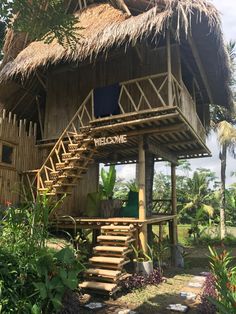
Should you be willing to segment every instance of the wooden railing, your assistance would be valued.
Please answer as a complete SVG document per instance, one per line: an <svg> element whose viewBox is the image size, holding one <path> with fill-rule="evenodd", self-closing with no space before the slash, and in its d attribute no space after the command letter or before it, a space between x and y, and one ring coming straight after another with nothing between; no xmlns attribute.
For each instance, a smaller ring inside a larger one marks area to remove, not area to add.
<svg viewBox="0 0 236 314"><path fill-rule="evenodd" d="M168 106L167 84L168 78L167 73L162 73L160 74L154 75L136 79L125 82L120 83L121 89L118 103L121 114L124 114L133 112L137 112L145 110L153 109L159 107L164 107Z"/></svg>
<svg viewBox="0 0 236 314"><path fill-rule="evenodd" d="M90 92L85 99L75 114L66 128L61 135L48 156L45 161L41 168L38 170L36 175L37 179L37 191L40 189L46 189L45 182L50 180L50 173L56 171L56 163L62 163L62 154L67 152L66 146L67 148L68 143L72 144L74 136L81 132L81 128L88 126L89 122L93 119L94 116L93 91Z"/></svg>

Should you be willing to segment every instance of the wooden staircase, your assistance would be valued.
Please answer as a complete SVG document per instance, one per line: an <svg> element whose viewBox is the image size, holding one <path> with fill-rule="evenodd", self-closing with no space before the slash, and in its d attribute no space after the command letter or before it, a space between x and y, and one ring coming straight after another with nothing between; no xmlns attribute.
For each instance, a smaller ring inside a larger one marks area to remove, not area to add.
<svg viewBox="0 0 236 314"><path fill-rule="evenodd" d="M76 133L70 135L71 143L67 144L69 145L64 144L65 151L60 155L60 162L56 162L54 171L51 171L48 176L48 180L44 180L44 187L39 188L38 191L41 194L46 193L46 195L59 195L64 194L68 195L72 194L72 190L74 186L76 186L78 182L83 176L86 172L89 164L93 161L93 156L96 150L95 150L93 138L90 136L88 131L80 134Z"/></svg>
<svg viewBox="0 0 236 314"><path fill-rule="evenodd" d="M101 226L101 235L97 237L98 245L93 248L93 256L89 259L90 267L85 272L85 281L78 286L82 289L97 293L105 293L111 295L115 294L120 289L119 284L120 280L127 276L124 266L130 262L128 254L132 252L131 243L136 240L134 233L136 230L132 224L128 225L112 225Z"/></svg>
<svg viewBox="0 0 236 314"><path fill-rule="evenodd" d="M93 120L93 91L91 91L80 106L72 119L64 130L52 149L45 161L39 170L33 171L36 174L31 181L28 175L27 180L30 183L31 193L35 200L35 192L34 187L36 183L37 194L45 194L49 196L60 196L65 194L68 195L72 194L72 190L73 188L87 171L89 163L93 162L93 157L96 150L92 134L92 128L89 121Z"/></svg>

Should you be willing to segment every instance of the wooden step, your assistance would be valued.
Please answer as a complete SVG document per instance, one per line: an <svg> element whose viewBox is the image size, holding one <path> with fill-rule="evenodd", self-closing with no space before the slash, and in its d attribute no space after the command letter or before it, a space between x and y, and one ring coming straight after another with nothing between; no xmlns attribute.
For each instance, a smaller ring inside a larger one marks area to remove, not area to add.
<svg viewBox="0 0 236 314"><path fill-rule="evenodd" d="M130 240L135 240L130 237L132 236L121 236L105 235L101 235L97 237L97 239L99 242L102 241L110 241L117 242L115 241L126 242L131 242L129 241L133 242Z"/></svg>
<svg viewBox="0 0 236 314"><path fill-rule="evenodd" d="M95 257L91 257L89 260L90 263L95 263L112 264L120 265L122 264L126 261L125 260L124 258L111 257L97 256L93 256Z"/></svg>
<svg viewBox="0 0 236 314"><path fill-rule="evenodd" d="M80 179L83 177L81 175L71 174L61 174L63 175L59 175L58 178L61 179L74 179L75 178Z"/></svg>
<svg viewBox="0 0 236 314"><path fill-rule="evenodd" d="M115 246L97 246L92 249L96 252L112 252L124 254L129 251L129 248L124 246L123 247Z"/></svg>
<svg viewBox="0 0 236 314"><path fill-rule="evenodd" d="M101 230L111 230L115 231L113 230L124 231L134 231L135 229L133 225L127 225L129 226L123 225L116 225L110 224L112 225L106 225L101 227Z"/></svg>
<svg viewBox="0 0 236 314"><path fill-rule="evenodd" d="M49 176L51 180L57 180L59 173L59 171L52 171L54 172L50 172Z"/></svg>
<svg viewBox="0 0 236 314"><path fill-rule="evenodd" d="M61 163L56 163L56 170L60 170L64 169L65 165L65 163L63 162Z"/></svg>
<svg viewBox="0 0 236 314"><path fill-rule="evenodd" d="M99 277L110 279L116 280L118 278L122 275L122 272L119 270L114 270L102 269L90 268L85 271L86 276L87 275L89 275Z"/></svg>
<svg viewBox="0 0 236 314"><path fill-rule="evenodd" d="M83 167L78 165L67 165L65 166L64 166L63 170L84 170L84 171L88 169L87 167Z"/></svg>
<svg viewBox="0 0 236 314"><path fill-rule="evenodd" d="M44 183L46 187L51 187L52 186L54 181L52 180L45 180Z"/></svg>
<svg viewBox="0 0 236 314"><path fill-rule="evenodd" d="M66 187L74 187L78 185L75 183L56 183L58 184L55 184L52 186L56 188L63 187L61 188Z"/></svg>
<svg viewBox="0 0 236 314"><path fill-rule="evenodd" d="M79 285L80 288L85 289L98 290L110 292L114 293L120 288L116 285L118 284L109 283L105 283L93 281L86 281L80 284Z"/></svg>

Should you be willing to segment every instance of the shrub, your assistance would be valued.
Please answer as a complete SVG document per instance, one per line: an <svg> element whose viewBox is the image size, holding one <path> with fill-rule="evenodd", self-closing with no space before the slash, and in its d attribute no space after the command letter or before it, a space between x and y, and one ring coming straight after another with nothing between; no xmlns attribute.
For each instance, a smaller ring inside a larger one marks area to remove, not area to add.
<svg viewBox="0 0 236 314"><path fill-rule="evenodd" d="M215 277L211 273L207 275L206 280L204 285L203 290L201 297L201 299L200 312L204 314L215 314L216 312L216 307L210 302L209 297L214 298L216 298L217 297L215 285Z"/></svg>
<svg viewBox="0 0 236 314"><path fill-rule="evenodd" d="M83 269L83 265L79 262L73 249L69 247L64 248L57 252L46 247L46 242L48 235L49 214L53 208L49 203L45 196L39 198L36 203L22 208L16 208L9 206L6 211L6 215L0 223L0 313L39 314L56 313L60 309L63 297L66 291L76 289L78 282L78 275Z"/></svg>
<svg viewBox="0 0 236 314"><path fill-rule="evenodd" d="M122 289L127 292L138 289L142 289L146 287L148 285L156 285L160 284L163 280L162 271L158 268L159 269L154 269L154 271L148 276L144 276L140 274L134 274L126 279L127 280L122 281Z"/></svg>

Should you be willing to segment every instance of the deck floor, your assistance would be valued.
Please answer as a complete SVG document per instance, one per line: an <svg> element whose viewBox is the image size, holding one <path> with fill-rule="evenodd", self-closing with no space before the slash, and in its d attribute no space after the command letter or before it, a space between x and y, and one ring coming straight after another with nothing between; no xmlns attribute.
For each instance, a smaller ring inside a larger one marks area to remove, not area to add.
<svg viewBox="0 0 236 314"><path fill-rule="evenodd" d="M80 217L64 216L60 216L53 220L52 223L55 226L60 229L63 228L69 228L67 229L76 228L98 228L103 225L110 224L120 224L124 225L128 224L132 224L140 226L144 224L159 224L163 222L173 221L172 220L177 216L173 215L167 215L161 214L159 215L154 215L144 220L136 219L138 218L124 217L103 218L101 217Z"/></svg>

